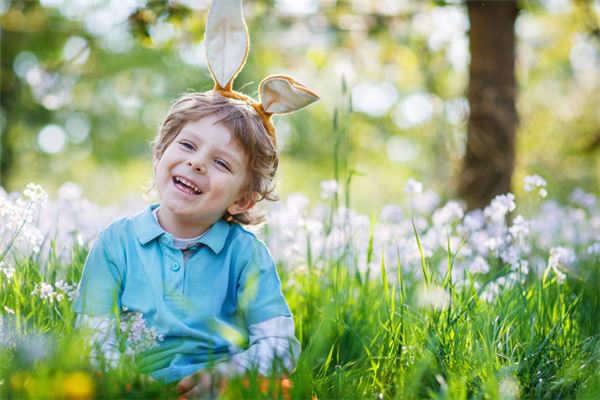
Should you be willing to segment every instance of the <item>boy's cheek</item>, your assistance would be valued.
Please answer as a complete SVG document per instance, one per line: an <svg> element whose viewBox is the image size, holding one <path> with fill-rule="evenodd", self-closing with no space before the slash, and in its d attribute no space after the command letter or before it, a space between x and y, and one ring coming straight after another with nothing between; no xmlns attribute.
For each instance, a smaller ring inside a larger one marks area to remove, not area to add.
<svg viewBox="0 0 600 400"><path fill-rule="evenodd" d="M157 169L157 167L160 160L160 156L156 155L153 155L153 161L152 163L154 172L156 175Z"/></svg>

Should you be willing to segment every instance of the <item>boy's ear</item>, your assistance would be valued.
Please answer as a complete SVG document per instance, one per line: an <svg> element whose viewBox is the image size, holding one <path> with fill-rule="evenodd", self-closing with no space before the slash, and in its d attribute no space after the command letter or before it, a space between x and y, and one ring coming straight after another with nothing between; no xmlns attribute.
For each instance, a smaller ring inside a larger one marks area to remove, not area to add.
<svg viewBox="0 0 600 400"><path fill-rule="evenodd" d="M259 196L258 192L247 192L242 194L241 194L239 198L231 205L227 208L227 212L231 215L236 215L247 211L251 209L256 203Z"/></svg>

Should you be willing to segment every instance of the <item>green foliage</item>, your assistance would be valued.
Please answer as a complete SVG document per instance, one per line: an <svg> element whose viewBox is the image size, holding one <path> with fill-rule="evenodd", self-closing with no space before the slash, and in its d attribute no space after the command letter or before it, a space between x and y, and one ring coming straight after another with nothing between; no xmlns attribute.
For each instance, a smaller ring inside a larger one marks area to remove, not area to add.
<svg viewBox="0 0 600 400"><path fill-rule="evenodd" d="M424 306L419 297L419 279L399 274L389 277L383 264L380 279L369 279L344 262L331 261L322 267L284 272L283 281L303 348L297 370L291 377L290 397L295 398L365 398L381 396L386 398L505 398L512 396L526 398L571 398L597 392L598 385L600 333L598 329L600 267L598 263L580 267L587 275L560 283L530 277L525 285L506 289L491 304L480 300L474 284L459 288L427 267L430 260L424 259L423 267L430 278L428 285L446 288L450 300L445 307ZM81 389L85 398L151 398L175 395L173 385L163 386L136 372L133 364L102 372L90 366L84 337L73 329L74 317L69 300L49 301L30 295L37 283L50 282L67 272L70 280L78 280L86 249L76 249L70 266L51 261L44 265L33 259L18 260L13 280L4 280L0 290L0 301L15 314L3 310L3 324L12 324L0 347L0 393L3 398L73 397ZM250 383L235 380L222 398L270 397L283 389L273 380L268 395L261 392L264 383L250 379Z"/></svg>
<svg viewBox="0 0 600 400"><path fill-rule="evenodd" d="M468 64L457 62L457 49L467 50L465 26L450 40L433 34L437 21L465 14L463 6L454 2L399 2L397 6L379 10L374 2L352 2L322 3L317 10L294 15L282 2L263 1L244 4L251 36L251 49L247 64L236 82L236 89L255 96L259 80L271 73L284 72L295 75L322 95L322 101L296 114L276 119L282 150L279 188L282 195L300 191L317 198L319 181L328 178L334 162L329 152L337 140L329 125L334 109L343 107L344 89L350 93L362 85L390 84L397 97L380 116L355 107L347 139L354 150L349 161L362 175L353 180L352 194L356 207L363 210L402 200L402 183L410 176L430 183L434 191L450 197L464 150L466 115L447 118L466 91ZM110 33L122 35L111 41L107 32L97 33L87 19L101 11L105 4L90 8L89 15L70 17L58 7L43 7L35 1L10 1L0 18L2 30L1 157L0 184L12 191L33 180L53 190L68 179L81 184L91 198L106 204L133 192L137 193L152 173L148 145L174 97L189 89L206 90L213 86L206 66L185 63L181 54L200 59L206 9L190 9L174 1L150 1L132 10ZM524 2L517 22L519 103L518 162L514 180L536 173L548 179L550 192L562 199L577 185L594 191L598 186L597 130L598 88L596 8L585 2ZM33 84L15 73L15 60L26 51L34 55L43 71L62 80L58 88L69 89L71 98L64 104L48 106ZM54 155L42 152L37 140L40 130L51 123L65 128L73 115L89 120L90 133L80 141L68 131L66 147ZM420 123L405 125L396 123L403 102L417 92L429 96L433 110L430 118ZM65 43L75 36L85 40L89 54L83 63L65 56ZM346 89L339 88L343 75L346 79ZM399 151L407 158L392 156Z"/></svg>

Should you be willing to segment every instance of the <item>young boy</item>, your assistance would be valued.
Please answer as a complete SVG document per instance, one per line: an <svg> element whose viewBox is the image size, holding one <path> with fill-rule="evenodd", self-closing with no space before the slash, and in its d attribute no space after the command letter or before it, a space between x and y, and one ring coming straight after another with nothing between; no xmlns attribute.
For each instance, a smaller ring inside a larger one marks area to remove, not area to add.
<svg viewBox="0 0 600 400"><path fill-rule="evenodd" d="M292 370L299 353L299 344L294 335L294 323L283 296L273 260L264 244L238 224L254 224L261 219L252 213L252 208L259 199L272 197L272 179L278 163L277 151L255 110L242 101L221 96L216 92L186 94L173 105L153 146L155 183L160 199L160 205L152 205L139 215L117 221L101 232L87 259L75 308L81 315L80 321L104 332L96 336L107 358L115 362L118 357L115 334L107 331L112 325L116 309L141 312L148 325L154 327L164 339L157 348L138 354L137 363L143 371L166 382L177 381L216 362L218 371L224 374L241 373L256 366L262 374L269 374L275 356L283 362L285 369ZM231 332L248 332L250 346L246 351L236 352L224 333Z"/></svg>
<svg viewBox="0 0 600 400"><path fill-rule="evenodd" d="M153 164L160 203L150 206L141 214L117 221L101 232L88 255L80 285L80 296L75 304L79 324L90 327L95 332L91 341L100 345L105 358L112 364L117 364L119 356L115 323L122 310L143 314L144 321L162 340L158 346L136 354L136 362L141 371L165 382L179 382L178 389L187 395L200 394L215 382L210 378L241 374L254 367L262 375L293 370L300 351L300 344L294 336L294 322L283 295L273 260L264 244L239 224L257 224L262 218L252 213L253 206L262 199L273 199L273 179L278 163L275 130L271 120L272 114L292 112L317 100L318 96L308 88L287 75L273 75L264 79L259 86L260 102L232 89L233 81L245 63L249 43L240 0L214 0L209 13L205 38L209 68L216 85L211 92L186 94L172 105L153 145ZM248 337L248 349L240 349L240 337ZM210 367L211 375L202 372Z"/></svg>

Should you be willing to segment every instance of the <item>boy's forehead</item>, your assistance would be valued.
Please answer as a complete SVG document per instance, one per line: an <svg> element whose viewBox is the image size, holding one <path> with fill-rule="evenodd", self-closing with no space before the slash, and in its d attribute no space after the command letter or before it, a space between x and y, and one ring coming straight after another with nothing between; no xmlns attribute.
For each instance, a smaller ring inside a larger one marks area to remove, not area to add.
<svg viewBox="0 0 600 400"><path fill-rule="evenodd" d="M240 140L235 136L230 128L226 124L219 122L213 117L206 117L201 119L187 122L182 128L178 135L180 138L185 137L202 142L203 141L209 140L215 144L220 145L229 150L241 153L242 157L246 155L246 152Z"/></svg>

